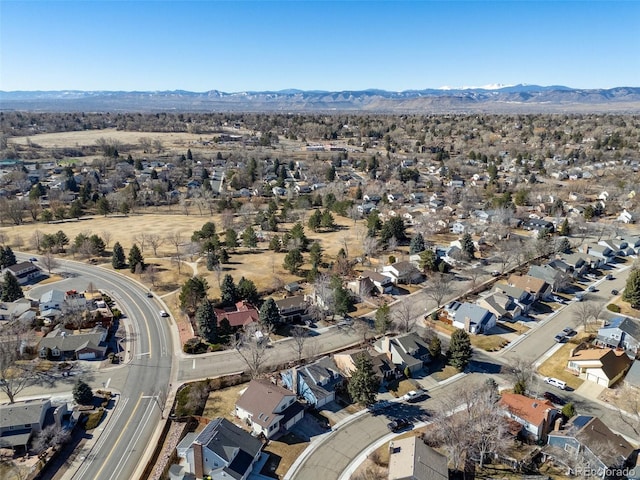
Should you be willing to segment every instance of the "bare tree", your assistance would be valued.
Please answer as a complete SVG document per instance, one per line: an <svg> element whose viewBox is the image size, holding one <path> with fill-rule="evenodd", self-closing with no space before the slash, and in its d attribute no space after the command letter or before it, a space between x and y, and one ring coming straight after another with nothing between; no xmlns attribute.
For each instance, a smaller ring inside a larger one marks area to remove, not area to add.
<svg viewBox="0 0 640 480"><path fill-rule="evenodd" d="M55 258L51 251L48 251L42 256L41 261L42 265L46 268L49 275L51 275L52 270L56 268L60 265L59 261Z"/></svg>
<svg viewBox="0 0 640 480"><path fill-rule="evenodd" d="M401 332L405 333L413 331L415 328L417 320L415 313L414 304L408 299L406 299L393 306L393 317L395 321L397 329Z"/></svg>
<svg viewBox="0 0 640 480"><path fill-rule="evenodd" d="M33 364L25 359L24 354L24 349L29 337L31 333L27 325L20 322L14 322L3 328L1 333L2 339L0 342L0 389L8 398L10 403L14 403L16 396L33 383L38 376L38 373Z"/></svg>
<svg viewBox="0 0 640 480"><path fill-rule="evenodd" d="M483 268L479 267L475 267L468 270L469 277L471 282L471 288L473 289L477 287L478 285L478 281L481 277L487 273Z"/></svg>
<svg viewBox="0 0 640 480"><path fill-rule="evenodd" d="M363 240L363 253L367 260L370 265L370 261L371 257L377 255L380 248L379 241L376 237L366 236Z"/></svg>
<svg viewBox="0 0 640 480"><path fill-rule="evenodd" d="M633 430L637 438L640 438L640 397L634 389L627 385L623 385L618 396L619 400L617 409L619 418L623 422Z"/></svg>
<svg viewBox="0 0 640 480"><path fill-rule="evenodd" d="M591 324L597 321L600 312L603 307L595 302L589 301L582 301L584 302L577 303L574 307L573 316L584 328L585 332L589 330Z"/></svg>
<svg viewBox="0 0 640 480"><path fill-rule="evenodd" d="M268 340L266 337L262 337L262 340L258 340L254 334L247 332L238 339L235 344L235 349L248 367L249 373L252 378L257 378L262 374L269 352L267 348Z"/></svg>
<svg viewBox="0 0 640 480"><path fill-rule="evenodd" d="M524 394L531 389L535 376L535 370L534 361L531 359L518 357L509 361L509 374L512 378L514 383L514 392L517 393Z"/></svg>
<svg viewBox="0 0 640 480"><path fill-rule="evenodd" d="M145 272L146 281L150 283L154 287L155 287L158 280L158 270L155 264L149 264L146 268L144 272Z"/></svg>
<svg viewBox="0 0 640 480"><path fill-rule="evenodd" d="M157 234L148 234L147 239L153 251L154 258L155 257L157 257L157 249L163 244L164 240Z"/></svg>
<svg viewBox="0 0 640 480"><path fill-rule="evenodd" d="M139 234L134 236L134 240L140 247L141 252L144 253L145 245L148 241L148 234L144 232L142 232Z"/></svg>
<svg viewBox="0 0 640 480"><path fill-rule="evenodd" d="M291 346L296 355L296 359L299 363L301 361L305 350L305 345L309 337L309 334L308 330L300 326L294 326L290 332L292 341Z"/></svg>
<svg viewBox="0 0 640 480"><path fill-rule="evenodd" d="M425 289L426 296L437 304L437 309L441 306L444 299L454 291L451 284L453 276L448 274L443 274L441 273L436 275L431 276L427 283L429 284Z"/></svg>
<svg viewBox="0 0 640 480"><path fill-rule="evenodd" d="M500 273L503 274L506 272L509 266L517 257L517 252L519 248L518 242L511 240L502 240L496 244L496 253L495 257L497 262L500 266Z"/></svg>
<svg viewBox="0 0 640 480"><path fill-rule="evenodd" d="M39 252L41 249L41 243L43 235L41 231L37 230L35 230L32 235L30 239L30 244L31 248ZM1 243L5 243L3 240Z"/></svg>
<svg viewBox="0 0 640 480"><path fill-rule="evenodd" d="M182 254L178 251L176 254L171 257L171 261L177 266L178 271L178 275L181 275L182 261L183 261L182 256Z"/></svg>
<svg viewBox="0 0 640 480"><path fill-rule="evenodd" d="M110 230L103 230L101 233L101 237L103 240L105 245L105 249L109 249L109 246L112 238L112 234Z"/></svg>
<svg viewBox="0 0 640 480"><path fill-rule="evenodd" d="M170 244L173 245L176 249L176 253L179 253L180 249L180 245L181 246L183 241L182 234L180 231L173 231L165 237L166 241Z"/></svg>
<svg viewBox="0 0 640 480"><path fill-rule="evenodd" d="M39 453L51 447L56 449L66 444L70 441L71 437L70 431L63 428L55 424L51 424L36 434L32 446L35 452Z"/></svg>

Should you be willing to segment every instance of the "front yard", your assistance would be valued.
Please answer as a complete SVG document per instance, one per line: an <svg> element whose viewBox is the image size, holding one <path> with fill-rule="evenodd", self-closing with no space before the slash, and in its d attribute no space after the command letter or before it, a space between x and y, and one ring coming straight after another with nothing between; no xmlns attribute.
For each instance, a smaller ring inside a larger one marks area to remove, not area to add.
<svg viewBox="0 0 640 480"><path fill-rule="evenodd" d="M571 351L583 340L589 336L583 333L579 333L578 335L562 346L538 368L538 372L544 376L557 378L563 381L574 390L578 388L585 381L566 370L566 368Z"/></svg>

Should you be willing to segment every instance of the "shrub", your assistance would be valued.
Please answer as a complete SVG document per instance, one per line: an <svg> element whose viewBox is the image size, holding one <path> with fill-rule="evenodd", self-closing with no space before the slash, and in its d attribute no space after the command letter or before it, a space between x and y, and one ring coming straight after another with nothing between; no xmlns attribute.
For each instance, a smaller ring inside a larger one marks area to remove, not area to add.
<svg viewBox="0 0 640 480"><path fill-rule="evenodd" d="M606 308L610 311L615 313L619 313L621 310L620 306L619 306L616 304L608 304Z"/></svg>
<svg viewBox="0 0 640 480"><path fill-rule="evenodd" d="M85 424L85 430L91 430L97 427L100 423L104 415L104 409L100 408L99 410L88 415L87 420Z"/></svg>

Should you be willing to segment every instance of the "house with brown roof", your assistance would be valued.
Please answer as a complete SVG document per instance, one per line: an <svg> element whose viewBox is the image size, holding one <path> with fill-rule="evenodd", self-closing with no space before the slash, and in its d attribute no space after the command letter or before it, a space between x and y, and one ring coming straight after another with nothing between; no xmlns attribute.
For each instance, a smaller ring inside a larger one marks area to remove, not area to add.
<svg viewBox="0 0 640 480"><path fill-rule="evenodd" d="M602 478L620 478L611 473L630 465L635 452L633 446L623 437L613 432L597 417L583 416L573 416L563 429L550 432L548 438L548 445L544 450L545 456L551 457L557 462L566 466L570 474Z"/></svg>
<svg viewBox="0 0 640 480"><path fill-rule="evenodd" d="M499 402L500 406L504 408L506 416L522 426L519 433L536 441L546 438L547 433L551 430L554 420L561 414L558 410L552 403L545 399L541 400L528 397L523 395L511 393L503 393Z"/></svg>
<svg viewBox="0 0 640 480"><path fill-rule="evenodd" d="M591 349L576 347L570 354L567 365L567 370L584 379L606 387L610 387L622 379L631 365L632 361L624 351L617 351L610 348L599 348Z"/></svg>
<svg viewBox="0 0 640 480"><path fill-rule="evenodd" d="M522 275L512 274L507 281L509 285L522 289L530 293L534 296L535 300L539 300L547 298L552 295L552 288L548 283L541 279L533 277L529 275Z"/></svg>
<svg viewBox="0 0 640 480"><path fill-rule="evenodd" d="M356 360L359 355L366 355L372 364L374 372L383 386L387 382L401 377L403 374L393 363L388 357L386 353L371 352L365 349L352 349L333 354L333 358L337 367L345 376L350 378L352 373L356 370Z"/></svg>
<svg viewBox="0 0 640 480"><path fill-rule="evenodd" d="M238 302L232 307L221 309L216 308L215 311L218 322L219 325L221 321L226 319L229 323L230 327L234 329L240 329L246 327L246 326L259 321L259 312L254 306L243 300Z"/></svg>
<svg viewBox="0 0 640 480"><path fill-rule="evenodd" d="M304 415L304 410L301 404L296 401L296 396L293 392L264 379L257 380L253 379L235 404L235 415L246 422L255 434L270 438L293 427Z"/></svg>
<svg viewBox="0 0 640 480"><path fill-rule="evenodd" d="M448 458L427 445L418 436L411 436L406 438L391 441L389 447L390 454L388 480L448 480L449 476L448 467Z"/></svg>

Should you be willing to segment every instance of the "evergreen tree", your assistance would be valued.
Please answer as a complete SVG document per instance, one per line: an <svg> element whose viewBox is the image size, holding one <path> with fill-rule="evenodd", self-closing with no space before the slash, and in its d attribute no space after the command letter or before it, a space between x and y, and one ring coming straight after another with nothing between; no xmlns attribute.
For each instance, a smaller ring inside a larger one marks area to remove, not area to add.
<svg viewBox="0 0 640 480"><path fill-rule="evenodd" d="M221 303L223 307L228 307L234 305L238 299L238 292L233 278L230 274L226 274L224 277L220 286L221 296Z"/></svg>
<svg viewBox="0 0 640 480"><path fill-rule="evenodd" d="M280 314L277 306L273 298L268 297L261 307L259 311L259 318L260 322L266 325L271 326L275 325L280 322Z"/></svg>
<svg viewBox="0 0 640 480"><path fill-rule="evenodd" d="M16 277L7 270L4 277L4 281L2 287L2 292L0 298L3 302L12 302L24 297L23 291Z"/></svg>
<svg viewBox="0 0 640 480"><path fill-rule="evenodd" d="M94 395L92 390L90 386L82 380L78 380L75 384L72 391L75 402L81 405L88 405L92 404Z"/></svg>
<svg viewBox="0 0 640 480"><path fill-rule="evenodd" d="M433 335L429 341L428 346L429 353L432 359L437 360L441 356L442 352L442 347L441 342L437 334L433 334Z"/></svg>
<svg viewBox="0 0 640 480"><path fill-rule="evenodd" d="M379 382L374 372L372 362L366 354L363 353L356 356L355 361L355 369L352 373L348 386L348 391L352 399L361 405L368 406L374 404L379 386Z"/></svg>
<svg viewBox="0 0 640 480"><path fill-rule="evenodd" d="M17 262L15 255L10 246L4 247L0 246L0 267L5 268L16 264Z"/></svg>
<svg viewBox="0 0 640 480"><path fill-rule="evenodd" d="M103 196L97 201L96 206L98 213L105 216L109 214L111 211L111 207L107 198Z"/></svg>
<svg viewBox="0 0 640 480"><path fill-rule="evenodd" d="M637 308L640 304L640 269L634 269L630 274L627 280L625 289L623 293L622 299L630 303L633 308Z"/></svg>
<svg viewBox="0 0 640 480"><path fill-rule="evenodd" d="M390 327L392 322L390 309L389 304L385 303L377 309L375 316L375 322L374 320L376 331L380 334L385 334Z"/></svg>
<svg viewBox="0 0 640 480"><path fill-rule="evenodd" d="M567 419L569 419L575 416L576 415L576 411L575 406L573 402L568 402L568 403L564 405L561 411L562 415Z"/></svg>
<svg viewBox="0 0 640 480"><path fill-rule="evenodd" d="M321 211L317 209L316 208L309 218L308 222L308 226L313 232L317 232L321 225L322 217Z"/></svg>
<svg viewBox="0 0 640 480"><path fill-rule="evenodd" d="M282 244L279 236L275 235L271 238L269 245L269 249L274 251L275 252L280 252L282 248Z"/></svg>
<svg viewBox="0 0 640 480"><path fill-rule="evenodd" d="M298 221L292 228L289 234L290 238L297 241L299 247L301 251L306 251L309 241L305 234L303 225Z"/></svg>
<svg viewBox="0 0 640 480"><path fill-rule="evenodd" d="M220 252L220 263L224 264L228 264L230 260L229 254L228 254L227 250L223 248Z"/></svg>
<svg viewBox="0 0 640 480"><path fill-rule="evenodd" d="M207 264L207 270L212 271L220 264L220 259L216 252L212 251L208 251L206 258Z"/></svg>
<svg viewBox="0 0 640 480"><path fill-rule="evenodd" d="M424 238L422 234L418 232L411 238L409 250L409 254L417 254L425 250L425 243Z"/></svg>
<svg viewBox="0 0 640 480"><path fill-rule="evenodd" d="M472 260L475 256L475 246L472 238L469 233L464 233L461 239L461 248L462 252L466 255L468 259Z"/></svg>
<svg viewBox="0 0 640 480"><path fill-rule="evenodd" d="M126 260L124 250L120 243L116 242L113 247L112 260L111 262L114 269L120 269L125 268L126 264Z"/></svg>
<svg viewBox="0 0 640 480"><path fill-rule="evenodd" d="M431 250L423 250L419 255L420 259L419 261L419 265L423 272L432 271L438 271L438 259L435 253Z"/></svg>
<svg viewBox="0 0 640 480"><path fill-rule="evenodd" d="M198 276L187 279L182 287L179 295L180 307L189 313L195 312L200 303L207 295L208 284L206 280L199 276Z"/></svg>
<svg viewBox="0 0 640 480"><path fill-rule="evenodd" d="M145 266L144 259L140 250L137 244L133 244L130 250L128 258L128 262L130 270L132 273L136 272L136 269L139 263L144 271Z"/></svg>
<svg viewBox="0 0 640 480"><path fill-rule="evenodd" d="M284 259L283 267L287 270L291 272L292 274L296 274L301 266L303 265L304 261L303 257L299 249L293 249L288 252Z"/></svg>
<svg viewBox="0 0 640 480"><path fill-rule="evenodd" d="M449 360L449 364L461 371L464 370L472 356L472 350L469 336L467 332L461 329L456 329L451 336L448 354Z"/></svg>
<svg viewBox="0 0 640 480"><path fill-rule="evenodd" d="M259 301L260 297L255 283L251 280L242 276L237 286L238 299L243 299L253 305L257 305Z"/></svg>
<svg viewBox="0 0 640 480"><path fill-rule="evenodd" d="M317 269L320 265L322 261L322 249L319 243L316 240L311 246L309 250L309 260L313 268Z"/></svg>
<svg viewBox="0 0 640 480"><path fill-rule="evenodd" d="M406 228L403 220L399 217L391 217L384 223L380 232L380 237L382 242L386 244L393 236L401 243L405 242L407 238L406 235Z"/></svg>
<svg viewBox="0 0 640 480"><path fill-rule="evenodd" d="M257 247L258 239L256 234L252 226L248 226L242 233L242 237L243 245L251 250L255 249Z"/></svg>
<svg viewBox="0 0 640 480"><path fill-rule="evenodd" d="M217 331L217 319L212 302L206 298L205 300L197 309L195 317L200 336L208 343L214 343L218 340Z"/></svg>
<svg viewBox="0 0 640 480"><path fill-rule="evenodd" d="M335 220L333 216L329 210L327 209L322 212L320 226L323 228L330 230L334 230L336 227Z"/></svg>
<svg viewBox="0 0 640 480"><path fill-rule="evenodd" d="M339 315L344 317L354 306L354 302L353 298L348 290L341 285L337 285L334 290L334 308L335 314Z"/></svg>
<svg viewBox="0 0 640 480"><path fill-rule="evenodd" d="M368 232L367 235L371 237L375 237L380 229L382 228L382 222L379 217L379 214L377 210L372 210L367 217L367 228Z"/></svg>
<svg viewBox="0 0 640 480"><path fill-rule="evenodd" d="M225 235L225 246L230 249L234 249L238 247L238 237L237 233L234 229L230 228L226 230Z"/></svg>

